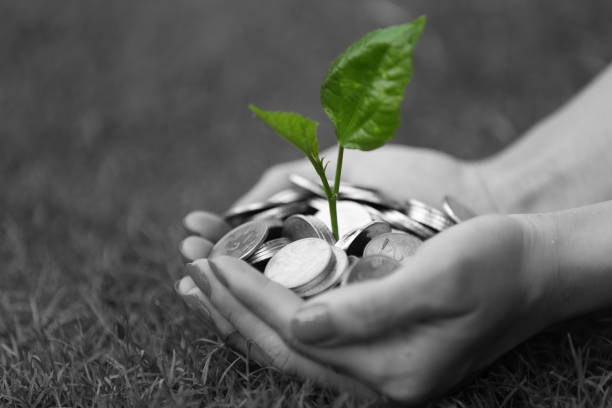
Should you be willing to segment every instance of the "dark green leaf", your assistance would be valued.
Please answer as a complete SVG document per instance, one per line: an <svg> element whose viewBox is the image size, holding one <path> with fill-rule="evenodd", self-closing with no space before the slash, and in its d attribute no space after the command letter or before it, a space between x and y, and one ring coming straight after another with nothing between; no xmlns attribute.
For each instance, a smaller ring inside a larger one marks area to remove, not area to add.
<svg viewBox="0 0 612 408"><path fill-rule="evenodd" d="M280 135L289 141L305 153L307 157L318 158L317 128L318 123L308 118L302 116L296 113L288 112L266 111L258 108L252 104L248 106L259 118Z"/></svg>
<svg viewBox="0 0 612 408"><path fill-rule="evenodd" d="M337 140L342 147L366 150L371 150L381 146L394 135L400 123L400 107L406 85L410 82L412 75L412 54L416 43L424 28L426 18L422 16L411 23L393 26L373 31L348 47L331 65L321 86L321 102L325 111L334 124Z"/></svg>

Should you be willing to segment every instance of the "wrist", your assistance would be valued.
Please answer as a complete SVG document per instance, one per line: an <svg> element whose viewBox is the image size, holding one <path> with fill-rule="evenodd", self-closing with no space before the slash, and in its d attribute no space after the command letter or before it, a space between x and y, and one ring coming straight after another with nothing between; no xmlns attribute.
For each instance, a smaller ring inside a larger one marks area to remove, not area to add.
<svg viewBox="0 0 612 408"><path fill-rule="evenodd" d="M562 166L558 159L549 155L535 155L517 160L504 152L473 164L474 172L478 174L484 187L488 193L495 208L498 212L507 214L543 212L558 208L559 204L565 200L560 195L564 192L565 176L561 170Z"/></svg>
<svg viewBox="0 0 612 408"><path fill-rule="evenodd" d="M519 275L526 295L525 300L528 309L534 318L532 323L539 329L566 318L567 314L564 303L565 299L565 285L559 272L559 253L558 220L554 214L528 214L526 215L511 215L511 217L518 221L522 229L522 260Z"/></svg>
<svg viewBox="0 0 612 408"><path fill-rule="evenodd" d="M522 222L523 230L524 260L522 270L526 280L530 298L547 325L548 324L609 308L612 303L612 261L612 236L608 224L602 221L612 218L612 201L561 212L511 216Z"/></svg>

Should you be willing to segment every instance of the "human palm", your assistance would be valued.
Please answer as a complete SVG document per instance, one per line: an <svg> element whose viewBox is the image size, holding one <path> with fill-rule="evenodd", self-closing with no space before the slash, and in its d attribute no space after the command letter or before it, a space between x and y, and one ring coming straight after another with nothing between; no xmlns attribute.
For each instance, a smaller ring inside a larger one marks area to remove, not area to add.
<svg viewBox="0 0 612 408"><path fill-rule="evenodd" d="M317 357L304 351L289 331L289 321L303 304L303 300L291 292L271 282L244 262L228 259L220 259L212 263L218 268L210 268L210 264L203 260L196 261L191 268L190 277L185 277L179 286L179 292L192 304L199 302L205 304L207 316L230 343L264 363L271 364L284 371L338 387L364 391L368 388L356 384L353 378L337 374L330 366L329 361L318 362ZM355 151L345 154L345 164L343 168L343 180L357 184L376 188L391 197L399 200L414 198L434 204L440 203L444 195L449 193L461 198L479 210L486 211L491 209L473 166L437 152L394 146L389 146L367 154ZM210 214L206 217L198 217L196 212L186 216L186 225L194 235L184 240L181 246L182 253L191 260L206 258L212 242L225 231L218 220L213 221ZM266 172L259 183L239 203L259 201L288 186L288 175L295 172L316 182L316 176L306 161L297 161L276 166ZM245 290L237 290L231 284L233 275L224 265L237 270L243 270L245 279L238 287ZM351 374L379 391L388 392L370 379ZM202 276L209 285L208 293L203 293L197 286ZM327 157L333 157L333 150L323 154ZM254 280L248 288L244 285L250 279ZM276 310L266 311L265 304ZM219 276L226 278L224 283L219 281ZM266 302L274 298L273 306ZM214 275L213 270L222 272ZM350 293L354 288L346 288Z"/></svg>

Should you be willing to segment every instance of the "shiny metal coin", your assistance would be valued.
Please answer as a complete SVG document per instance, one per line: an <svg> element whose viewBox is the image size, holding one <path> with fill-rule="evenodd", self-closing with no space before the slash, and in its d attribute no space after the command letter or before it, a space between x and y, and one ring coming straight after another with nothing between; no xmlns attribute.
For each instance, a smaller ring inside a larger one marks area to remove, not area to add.
<svg viewBox="0 0 612 408"><path fill-rule="evenodd" d="M262 244L247 260L248 263L255 264L267 261L273 257L282 248L290 243L289 239L282 237L281 238L273 239Z"/></svg>
<svg viewBox="0 0 612 408"><path fill-rule="evenodd" d="M297 214L291 216L284 221L282 235L293 241L306 238L316 238L323 239L332 245L335 241L331 232L322 221L313 216Z"/></svg>
<svg viewBox="0 0 612 408"><path fill-rule="evenodd" d="M398 261L384 255L372 255L359 259L356 263L351 266L344 276L342 281L342 285L346 285L369 280L382 278L391 274L401 267L403 265Z"/></svg>
<svg viewBox="0 0 612 408"><path fill-rule="evenodd" d="M440 232L456 224L445 216L439 216L437 209L435 212L428 209L424 209L415 207L411 207L406 210L406 215L412 219L438 232Z"/></svg>
<svg viewBox="0 0 612 408"><path fill-rule="evenodd" d="M333 253L330 245L326 241L316 238L306 238L291 243L282 248L268 263L264 273L266 277L290 289L302 287L313 281L317 280L322 274L326 274L330 265L334 260Z"/></svg>
<svg viewBox="0 0 612 408"><path fill-rule="evenodd" d="M403 209L400 203L391 199L380 192L351 185L342 184L340 187L338 198L342 200L349 200L375 206L380 208Z"/></svg>
<svg viewBox="0 0 612 408"><path fill-rule="evenodd" d="M255 251L266 239L269 231L268 226L264 223L256 221L250 221L235 228L222 237L213 247L209 257L212 258L216 256L225 255L235 257L241 259L245 259L252 255Z"/></svg>
<svg viewBox="0 0 612 408"><path fill-rule="evenodd" d="M333 269L323 281L312 288L299 294L303 297L311 297L323 292L337 285L341 280L349 265L349 259L346 253L338 247L332 247L335 258L335 262Z"/></svg>
<svg viewBox="0 0 612 408"><path fill-rule="evenodd" d="M337 210L337 214L339 237L349 232L364 226L372 222L372 217L367 209L362 205L355 202L343 200L344 201L338 201L336 206ZM325 224L329 230L332 230L329 207L324 207L314 215Z"/></svg>
<svg viewBox="0 0 612 408"><path fill-rule="evenodd" d="M267 199L266 202L267 203L275 205L284 205L298 202L306 200L312 196L312 194L302 189L298 189L290 188L291 189L286 189L274 194Z"/></svg>
<svg viewBox="0 0 612 408"><path fill-rule="evenodd" d="M371 240L380 235L391 232L391 227L388 223L381 221L374 221L362 227L355 229L345 236L344 236L337 242L336 246L344 250L349 255L361 256L366 246Z"/></svg>
<svg viewBox="0 0 612 408"><path fill-rule="evenodd" d="M305 191L322 198L326 198L326 196L322 186L308 179L297 174L291 174L289 177L289 181L297 188Z"/></svg>
<svg viewBox="0 0 612 408"><path fill-rule="evenodd" d="M394 210L386 210L381 212L384 221L388 222L393 228L416 235L423 239L431 238L436 232L429 228L412 219L400 211Z"/></svg>
<svg viewBox="0 0 612 408"><path fill-rule="evenodd" d="M299 214L307 212L311 208L307 202L296 202L293 203L282 205L265 210L254 215L251 219L254 220L261 220L270 218L274 219L283 220L294 214Z"/></svg>
<svg viewBox="0 0 612 408"><path fill-rule="evenodd" d="M453 220L454 222L459 223L475 217L477 216L477 214L452 196L448 195L444 197L443 204L443 209L449 218Z"/></svg>
<svg viewBox="0 0 612 408"><path fill-rule="evenodd" d="M365 248L363 252L363 257L374 255L384 255L401 262L406 258L411 257L421 245L423 241L419 238L411 234L405 233L395 233L392 232L379 235L370 241Z"/></svg>
<svg viewBox="0 0 612 408"><path fill-rule="evenodd" d="M223 215L224 219L229 223L233 225L236 225L241 223L245 220L260 212L270 208L275 205L270 203L264 202L259 202L257 203L251 203L232 207Z"/></svg>

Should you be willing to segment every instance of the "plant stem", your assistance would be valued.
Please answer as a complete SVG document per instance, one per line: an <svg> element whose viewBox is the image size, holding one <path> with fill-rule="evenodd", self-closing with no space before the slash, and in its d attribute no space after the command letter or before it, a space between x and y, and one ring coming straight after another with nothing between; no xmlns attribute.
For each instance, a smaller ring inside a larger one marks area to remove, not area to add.
<svg viewBox="0 0 612 408"><path fill-rule="evenodd" d="M334 196L337 198L339 191L341 175L343 159L344 147L340 146L339 146L337 162L336 172L334 184Z"/></svg>
<svg viewBox="0 0 612 408"><path fill-rule="evenodd" d="M320 158L316 157L308 157L320 178L322 183L323 189L328 199L330 214L333 237L337 240L339 239L337 216L336 205L336 201L337 195L336 186L334 186L334 191L330 186L326 176L325 169L322 163ZM337 171L336 176L339 180L339 172ZM338 159L342 160L341 155Z"/></svg>

